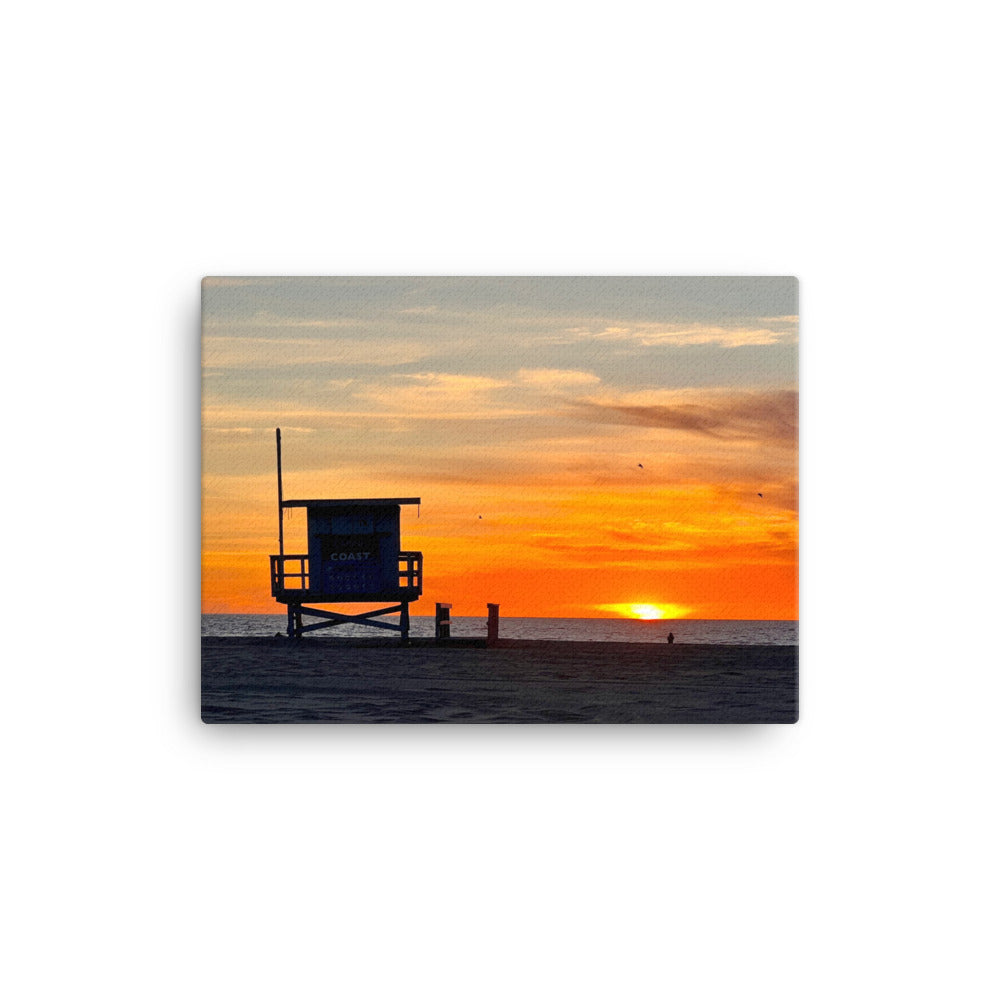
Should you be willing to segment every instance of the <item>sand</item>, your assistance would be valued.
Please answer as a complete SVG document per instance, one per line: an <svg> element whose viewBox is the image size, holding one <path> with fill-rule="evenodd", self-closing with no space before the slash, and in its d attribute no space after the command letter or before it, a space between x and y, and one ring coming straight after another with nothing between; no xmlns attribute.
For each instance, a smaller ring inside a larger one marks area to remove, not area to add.
<svg viewBox="0 0 1000 1000"><path fill-rule="evenodd" d="M456 639L444 644L419 639L404 648L398 638L366 640L202 637L202 716L205 722L279 723L666 723L796 722L798 716L797 647L503 640L488 648L483 641Z"/></svg>

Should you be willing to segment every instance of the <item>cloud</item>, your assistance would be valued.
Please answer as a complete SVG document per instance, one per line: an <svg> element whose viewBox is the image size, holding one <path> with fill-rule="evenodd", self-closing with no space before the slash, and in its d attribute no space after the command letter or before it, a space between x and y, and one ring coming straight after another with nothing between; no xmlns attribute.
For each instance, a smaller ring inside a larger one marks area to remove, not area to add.
<svg viewBox="0 0 1000 1000"><path fill-rule="evenodd" d="M723 326L699 323L639 323L627 325L609 325L601 327L573 327L568 331L583 339L614 341L632 341L646 347L669 346L715 345L728 348L768 345L795 340L797 317L772 317L758 321L768 325L754 326Z"/></svg>
<svg viewBox="0 0 1000 1000"><path fill-rule="evenodd" d="M395 375L386 383L369 387L354 394L354 398L376 404L382 408L376 415L392 415L420 419L479 419L531 414L534 410L504 408L502 392L512 387L510 380L478 375L463 375L446 373L424 372L420 373Z"/></svg>
<svg viewBox="0 0 1000 1000"><path fill-rule="evenodd" d="M547 393L595 388L602 380L596 375L582 370L549 368L524 368L509 377L433 372L393 375L388 381L362 389L354 394L355 399L375 403L394 414L421 419L431 418L445 420L537 416L552 408L552 402Z"/></svg>
<svg viewBox="0 0 1000 1000"><path fill-rule="evenodd" d="M517 379L523 384L551 389L564 388L585 385L593 385L598 383L602 380L596 375L590 372L575 370L548 368L527 369L521 368L517 374Z"/></svg>
<svg viewBox="0 0 1000 1000"><path fill-rule="evenodd" d="M401 380L410 380L431 391L463 394L505 387L511 384L508 380L479 375L466 375L436 372L425 372L396 376Z"/></svg>
<svg viewBox="0 0 1000 1000"><path fill-rule="evenodd" d="M247 314L241 315L224 314L217 316L206 316L203 321L203 328L207 330L230 331L248 329L258 330L262 329L275 330L313 328L321 330L369 327L373 325L373 320L367 317L319 316L292 316L265 309L257 309Z"/></svg>
<svg viewBox="0 0 1000 1000"><path fill-rule="evenodd" d="M790 390L776 392L706 393L699 394L680 392L667 394L664 401L648 401L650 397L663 398L662 393L638 393L618 398L593 398L575 402L573 406L578 416L602 423L623 424L679 431L720 439L766 439L794 446L798 436L798 392Z"/></svg>
<svg viewBox="0 0 1000 1000"><path fill-rule="evenodd" d="M207 335L203 339L203 363L206 368L221 368L258 371L262 369L308 364L364 365L382 367L417 361L431 353L431 348L421 342L394 340L386 346L377 342L344 338L273 338Z"/></svg>

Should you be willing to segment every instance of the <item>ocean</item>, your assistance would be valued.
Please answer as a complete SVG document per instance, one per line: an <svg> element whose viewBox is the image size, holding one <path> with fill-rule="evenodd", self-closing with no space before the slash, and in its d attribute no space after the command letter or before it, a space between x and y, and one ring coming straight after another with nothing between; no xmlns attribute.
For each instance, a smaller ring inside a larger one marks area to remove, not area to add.
<svg viewBox="0 0 1000 1000"><path fill-rule="evenodd" d="M785 620L707 620L697 619L653 620L597 618L506 618L501 615L499 636L505 639L665 643L668 632L672 632L677 644L746 645L798 645L798 622ZM285 632L287 619L284 614L239 615L235 614L204 614L202 618L202 637L270 637ZM368 638L391 637L392 632L358 625L348 625L310 633L303 639L310 641L331 637ZM452 617L451 636L458 638L486 638L486 621L484 617ZM417 638L434 636L434 618L427 616L411 616L410 635ZM318 620L305 618L305 623ZM399 620L392 616L387 621Z"/></svg>

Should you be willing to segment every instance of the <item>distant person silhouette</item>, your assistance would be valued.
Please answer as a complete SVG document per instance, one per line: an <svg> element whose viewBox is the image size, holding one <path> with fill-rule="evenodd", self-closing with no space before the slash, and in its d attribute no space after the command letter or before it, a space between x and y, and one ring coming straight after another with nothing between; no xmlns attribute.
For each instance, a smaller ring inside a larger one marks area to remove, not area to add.
<svg viewBox="0 0 1000 1000"><path fill-rule="evenodd" d="M673 644L674 640L674 636L672 632L668 632L667 640L668 644Z"/></svg>

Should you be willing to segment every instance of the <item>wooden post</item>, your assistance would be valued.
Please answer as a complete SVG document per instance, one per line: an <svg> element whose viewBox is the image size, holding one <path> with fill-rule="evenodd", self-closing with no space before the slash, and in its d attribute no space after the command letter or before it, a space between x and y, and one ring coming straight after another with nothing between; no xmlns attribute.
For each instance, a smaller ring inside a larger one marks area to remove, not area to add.
<svg viewBox="0 0 1000 1000"><path fill-rule="evenodd" d="M404 601L400 609L400 622L401 642L405 644L408 640L409 634L409 603Z"/></svg>
<svg viewBox="0 0 1000 1000"><path fill-rule="evenodd" d="M436 603L435 608L435 638L439 640L450 638L450 614L451 604Z"/></svg>
<svg viewBox="0 0 1000 1000"><path fill-rule="evenodd" d="M494 642L498 639L499 623L499 604L488 603L487 641L490 643Z"/></svg>

